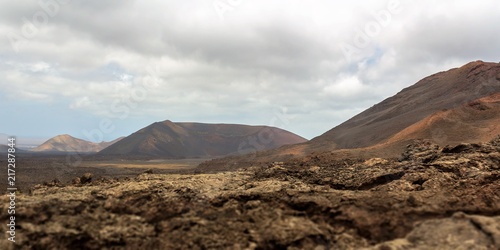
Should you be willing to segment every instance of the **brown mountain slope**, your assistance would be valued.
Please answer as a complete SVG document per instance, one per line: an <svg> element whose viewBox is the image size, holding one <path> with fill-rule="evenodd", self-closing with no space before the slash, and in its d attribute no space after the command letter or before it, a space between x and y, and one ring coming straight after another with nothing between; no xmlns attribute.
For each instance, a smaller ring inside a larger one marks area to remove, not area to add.
<svg viewBox="0 0 500 250"><path fill-rule="evenodd" d="M410 126L423 120L435 113L447 109L454 109L477 99L500 92L500 63L487 63L480 61L475 61L458 68L432 75L421 80L414 85L404 89L397 94L368 109L322 135L311 140L306 147L318 149L359 148L372 146L384 142Z"/></svg>
<svg viewBox="0 0 500 250"><path fill-rule="evenodd" d="M406 128L390 138L386 144L394 143L411 139L431 139L442 146L449 144L457 144L463 142L473 142L475 143L487 141L499 134L500 134L500 92L489 96L478 99L454 109L439 111L412 125Z"/></svg>
<svg viewBox="0 0 500 250"><path fill-rule="evenodd" d="M284 130L272 127L225 124L181 123L175 123L167 120L162 122L156 122L136 132L117 143L112 145L99 153L103 155L151 156L158 156L172 158L207 157L228 155L229 154L238 154L276 148L284 145L305 142L306 139Z"/></svg>
<svg viewBox="0 0 500 250"><path fill-rule="evenodd" d="M122 137L110 142L95 143L72 137L72 136L66 134L64 135L59 135L52 138L32 150L32 151L37 152L73 152L90 153L97 152L122 139Z"/></svg>
<svg viewBox="0 0 500 250"><path fill-rule="evenodd" d="M491 140L500 133L500 64L475 61L461 67L432 75L421 80L414 85L402 90L397 94L368 109L329 131L305 143L290 145L248 156L219 159L204 163L200 168L208 170L232 169L238 165L245 166L255 165L255 162L281 161L302 156L313 157L318 154L328 154L329 159L349 158L398 157L404 150L407 144L416 139L429 139L442 146L449 144L456 144L464 142L483 142Z"/></svg>

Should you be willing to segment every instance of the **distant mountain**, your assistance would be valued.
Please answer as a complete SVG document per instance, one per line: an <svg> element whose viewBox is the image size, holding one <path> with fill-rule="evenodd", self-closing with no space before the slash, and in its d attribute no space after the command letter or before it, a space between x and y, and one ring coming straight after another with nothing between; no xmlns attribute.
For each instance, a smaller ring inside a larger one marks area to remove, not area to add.
<svg viewBox="0 0 500 250"><path fill-rule="evenodd" d="M166 121L154 123L138 131L103 150L98 154L105 155L149 156L173 158L208 157L245 153L276 148L285 145L305 142L307 140L295 134L278 128L263 126L251 126L245 125L223 124L183 123L176 123L166 120Z"/></svg>
<svg viewBox="0 0 500 250"><path fill-rule="evenodd" d="M7 154L10 147L6 146L8 145L0 144L0 154ZM15 149L15 153L18 154L22 153L23 154L28 152L28 151L20 149L16 147Z"/></svg>
<svg viewBox="0 0 500 250"><path fill-rule="evenodd" d="M37 152L71 152L90 153L94 153L100 151L105 148L121 140L123 137L110 142L95 143L76 138L66 134L64 135L59 135L52 138L32 150L32 151Z"/></svg>
<svg viewBox="0 0 500 250"><path fill-rule="evenodd" d="M6 153L9 147L5 145L1 144L0 145L0 153Z"/></svg>
<svg viewBox="0 0 500 250"><path fill-rule="evenodd" d="M475 141L481 140L486 142L496 136L500 122L499 101L497 93L500 93L500 64L475 61L461 67L438 73L425 78L395 95L377 104L327 132L311 140L307 145L308 149L323 150L358 148L368 147L383 143L402 141L412 139L431 139L441 144Z"/></svg>

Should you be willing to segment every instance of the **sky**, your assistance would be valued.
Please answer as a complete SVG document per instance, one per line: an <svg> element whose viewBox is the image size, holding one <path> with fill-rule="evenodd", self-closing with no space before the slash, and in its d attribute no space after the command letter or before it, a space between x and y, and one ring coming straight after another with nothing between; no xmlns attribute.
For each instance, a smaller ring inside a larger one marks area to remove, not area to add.
<svg viewBox="0 0 500 250"><path fill-rule="evenodd" d="M276 126L310 139L323 133L426 76L477 60L500 62L500 5L494 0L463 1L419 1L393 0L371 1L278 1L268 0L116 1L47 0L35 1L0 0L0 134L31 138L48 138L63 133L91 141L109 141L132 133L154 122L166 120L179 122L227 123Z"/></svg>

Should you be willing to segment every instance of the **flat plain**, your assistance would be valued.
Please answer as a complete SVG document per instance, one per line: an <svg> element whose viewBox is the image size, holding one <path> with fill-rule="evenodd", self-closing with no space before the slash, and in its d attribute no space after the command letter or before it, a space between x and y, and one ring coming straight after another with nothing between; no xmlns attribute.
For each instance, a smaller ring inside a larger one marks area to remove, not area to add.
<svg viewBox="0 0 500 250"><path fill-rule="evenodd" d="M17 157L16 168L16 187L22 192L27 192L34 185L47 183L67 185L71 183L74 178L79 177L86 173L91 173L95 181L101 178L113 178L117 179L128 178L132 178L150 169L154 173L162 174L175 173L182 173L191 171L200 163L207 160L202 158L196 159L153 159L145 160L113 159L97 159L94 157L86 157L84 156L80 159L70 155L57 155L51 156L29 155L21 155ZM0 188L4 190L7 188L7 181L4 177L0 182ZM6 157L1 157L0 162L1 166L7 166Z"/></svg>

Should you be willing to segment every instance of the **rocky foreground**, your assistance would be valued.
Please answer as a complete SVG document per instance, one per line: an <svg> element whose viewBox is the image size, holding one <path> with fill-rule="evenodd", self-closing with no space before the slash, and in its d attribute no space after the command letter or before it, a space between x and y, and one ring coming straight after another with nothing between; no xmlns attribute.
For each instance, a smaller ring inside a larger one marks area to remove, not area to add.
<svg viewBox="0 0 500 250"><path fill-rule="evenodd" d="M65 187L57 183L32 188L31 194L18 194L16 206L16 243L11 243L5 236L0 239L0 249L120 249L363 249L500 249L500 138L489 143L481 144L464 144L442 148L422 140L410 145L400 159L335 160L328 153L289 162L249 168L234 172L187 175L162 175L145 173L132 180L91 180L88 175ZM2 221L8 221L7 209L9 196L1 196Z"/></svg>

